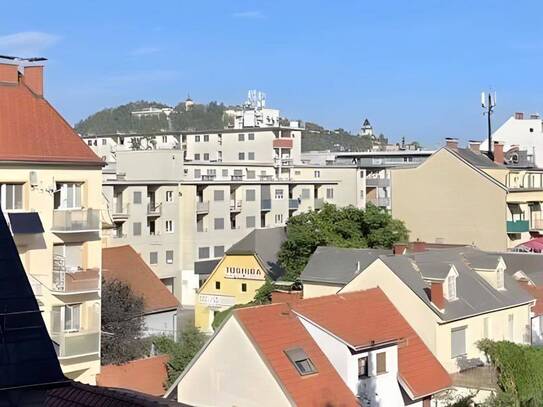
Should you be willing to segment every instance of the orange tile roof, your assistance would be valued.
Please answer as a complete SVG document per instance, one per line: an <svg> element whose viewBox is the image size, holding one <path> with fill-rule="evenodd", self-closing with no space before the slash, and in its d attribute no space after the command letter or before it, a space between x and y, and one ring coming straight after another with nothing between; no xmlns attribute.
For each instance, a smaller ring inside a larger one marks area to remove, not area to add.
<svg viewBox="0 0 543 407"><path fill-rule="evenodd" d="M520 282L519 280L519 285L536 299L535 305L532 306L531 311L536 315L534 316L539 316L543 315L543 286L535 286L527 282Z"/></svg>
<svg viewBox="0 0 543 407"><path fill-rule="evenodd" d="M146 312L154 312L162 310L177 308L179 303L175 296L171 293L150 268L136 251L129 245L105 248L102 249L102 257L103 277L107 280L118 280L127 283L135 294L144 298Z"/></svg>
<svg viewBox="0 0 543 407"><path fill-rule="evenodd" d="M131 361L122 365L106 365L101 367L101 371L96 380L98 386L128 389L156 396L161 396L165 394L164 384L167 379L167 363L170 357L166 355L161 355L153 357Z"/></svg>
<svg viewBox="0 0 543 407"><path fill-rule="evenodd" d="M264 306L238 309L233 312L235 316L245 329L254 344L258 348L286 391L297 406L301 407L330 406L338 407L359 406L357 399L340 377L334 368L296 316L291 311L287 304L281 303ZM301 376L285 354L284 350L293 347L300 347L307 353L319 373Z"/></svg>
<svg viewBox="0 0 543 407"><path fill-rule="evenodd" d="M20 79L19 84L0 84L0 160L5 161L63 162L81 165L103 165L104 163L85 143L55 109L42 97L35 95Z"/></svg>
<svg viewBox="0 0 543 407"><path fill-rule="evenodd" d="M418 398L435 393L451 386L451 380L448 374L439 362L383 292L378 288L368 290L307 299L292 304L293 310L340 338L351 346L357 348L398 340L399 366L399 375L402 383L407 386L413 396Z"/></svg>

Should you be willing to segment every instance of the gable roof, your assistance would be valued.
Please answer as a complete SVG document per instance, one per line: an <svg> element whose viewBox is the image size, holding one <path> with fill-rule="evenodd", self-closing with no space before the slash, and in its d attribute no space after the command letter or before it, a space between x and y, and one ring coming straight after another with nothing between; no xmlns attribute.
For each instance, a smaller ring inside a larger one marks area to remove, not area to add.
<svg viewBox="0 0 543 407"><path fill-rule="evenodd" d="M77 165L87 165L100 166L104 164L75 132L72 128L52 106L44 98L33 93L21 79L18 84L10 84L0 83L0 161L26 161L48 163L71 163Z"/></svg>
<svg viewBox="0 0 543 407"><path fill-rule="evenodd" d="M105 248L102 249L102 255L103 277L107 280L118 280L128 284L136 295L144 298L144 308L146 313L150 313L174 309L179 306L179 302L160 280L135 250L129 245Z"/></svg>
<svg viewBox="0 0 543 407"><path fill-rule="evenodd" d="M303 282L317 282L344 285L351 281L358 273L363 270L376 260L380 255L393 253L388 249L364 249L342 248L327 246L320 246L315 251L310 258L300 277Z"/></svg>
<svg viewBox="0 0 543 407"><path fill-rule="evenodd" d="M483 169L507 169L503 164L496 163L492 160L486 155L482 153L477 153L468 148L460 148L455 149L447 148L447 150L460 157L472 165L478 168Z"/></svg>
<svg viewBox="0 0 543 407"><path fill-rule="evenodd" d="M508 274L514 274L519 271L521 271L528 276L533 283L537 286L543 286L543 254L508 252L496 253L503 258L507 266L506 270Z"/></svg>
<svg viewBox="0 0 543 407"><path fill-rule="evenodd" d="M278 227L274 228L255 229L228 249L225 254L257 254L267 268L270 275L274 280L280 277L285 272L279 264L277 256L283 242L287 240L287 236L285 227Z"/></svg>
<svg viewBox="0 0 543 407"><path fill-rule="evenodd" d="M407 392L415 399L441 391L451 386L451 381L449 375L400 313L379 288L368 290L307 299L292 304L293 309L296 313L318 325L347 343L349 347L355 350L392 342L399 342L398 349L398 367L401 384L407 387Z"/></svg>
<svg viewBox="0 0 543 407"><path fill-rule="evenodd" d="M239 309L232 313L238 320L261 355L280 382L286 392L298 407L308 407L328 405L336 407L347 406L359 406L357 399L340 377L335 369L297 317L290 309L285 303ZM316 367L317 373L303 376L300 375L285 353L285 349L302 348Z"/></svg>
<svg viewBox="0 0 543 407"><path fill-rule="evenodd" d="M164 385L167 379L167 363L169 359L169 355L160 355L158 356L134 360L122 365L106 365L101 367L101 371L96 380L98 386L128 389L156 396L162 396L165 392Z"/></svg>

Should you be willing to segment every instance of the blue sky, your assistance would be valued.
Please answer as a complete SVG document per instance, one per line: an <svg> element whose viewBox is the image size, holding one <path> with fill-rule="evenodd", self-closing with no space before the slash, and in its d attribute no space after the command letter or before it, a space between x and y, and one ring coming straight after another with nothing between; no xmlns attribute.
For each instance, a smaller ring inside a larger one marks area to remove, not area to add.
<svg viewBox="0 0 543 407"><path fill-rule="evenodd" d="M396 140L402 137L419 140L429 146L440 145L444 137L455 136L463 140L485 137L485 123L479 104L480 92L491 87L499 93L495 124L502 123L513 111L543 112L541 73L543 62L543 1L379 1L205 1L37 1L27 0L23 11L17 1L3 4L4 17L0 26L0 53L48 56L46 96L72 124L99 109L139 99L155 100L173 104L185 98L188 92L198 102L217 100L232 104L244 101L248 88L266 91L269 106L280 108L288 117L317 122L331 128L341 127L355 131L367 116L377 130Z"/></svg>

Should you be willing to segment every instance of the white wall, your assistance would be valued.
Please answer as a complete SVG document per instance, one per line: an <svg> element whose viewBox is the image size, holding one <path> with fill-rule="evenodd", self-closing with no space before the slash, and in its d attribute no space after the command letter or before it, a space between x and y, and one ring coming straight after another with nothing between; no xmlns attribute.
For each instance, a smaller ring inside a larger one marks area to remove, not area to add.
<svg viewBox="0 0 543 407"><path fill-rule="evenodd" d="M541 119L529 119L518 120L511 116L503 125L494 132L493 137L493 141L499 141L504 143L506 152L512 145L518 145L521 150L527 150L529 154L535 154L535 162L538 167L543 167L543 131ZM486 151L488 143L486 141L481 145Z"/></svg>

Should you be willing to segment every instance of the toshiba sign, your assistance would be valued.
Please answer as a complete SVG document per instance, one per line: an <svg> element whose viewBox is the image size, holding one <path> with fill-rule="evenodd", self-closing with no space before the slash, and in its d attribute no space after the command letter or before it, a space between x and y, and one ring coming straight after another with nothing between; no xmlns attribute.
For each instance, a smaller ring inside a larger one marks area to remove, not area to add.
<svg viewBox="0 0 543 407"><path fill-rule="evenodd" d="M226 267L225 278L244 279L256 279L258 280L263 279L263 273L261 269L255 268L230 267Z"/></svg>

